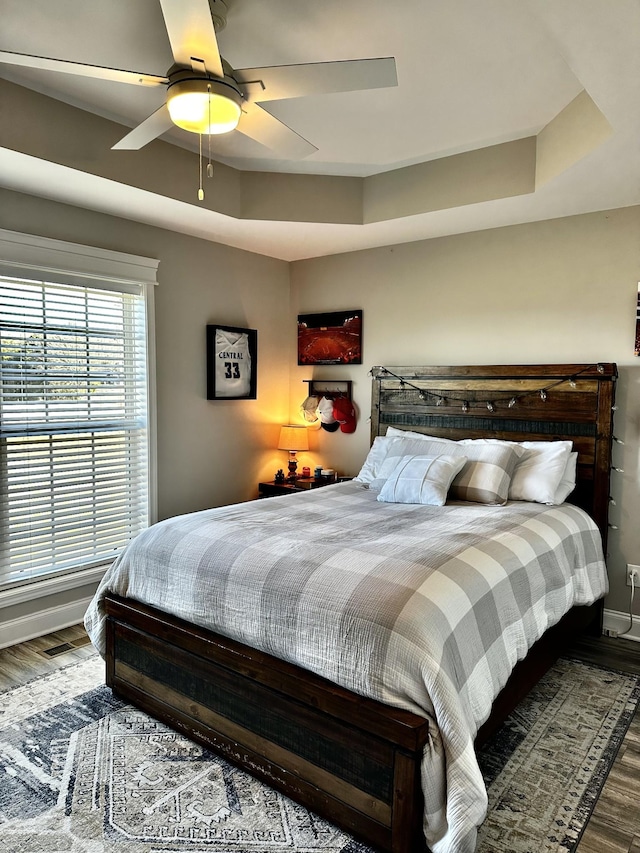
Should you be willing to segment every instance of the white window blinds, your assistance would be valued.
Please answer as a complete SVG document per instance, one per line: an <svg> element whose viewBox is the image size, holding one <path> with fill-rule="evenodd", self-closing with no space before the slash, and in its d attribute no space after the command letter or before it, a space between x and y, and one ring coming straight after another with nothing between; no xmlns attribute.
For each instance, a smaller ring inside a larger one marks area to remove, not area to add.
<svg viewBox="0 0 640 853"><path fill-rule="evenodd" d="M149 524L149 439L146 326L144 283L112 282L66 283L58 270L54 282L34 278L32 270L29 277L0 275L0 586L34 580L111 561L134 535Z"/></svg>

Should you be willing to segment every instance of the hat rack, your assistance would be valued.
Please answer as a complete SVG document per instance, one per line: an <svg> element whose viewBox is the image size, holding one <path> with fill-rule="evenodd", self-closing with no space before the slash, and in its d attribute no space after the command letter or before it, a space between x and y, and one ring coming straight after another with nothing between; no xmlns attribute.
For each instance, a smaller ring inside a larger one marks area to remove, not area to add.
<svg viewBox="0 0 640 853"><path fill-rule="evenodd" d="M350 400L352 399L352 380L336 380L308 379L302 381L308 384L308 391L307 396L312 396L325 397L332 399L339 397L345 397Z"/></svg>

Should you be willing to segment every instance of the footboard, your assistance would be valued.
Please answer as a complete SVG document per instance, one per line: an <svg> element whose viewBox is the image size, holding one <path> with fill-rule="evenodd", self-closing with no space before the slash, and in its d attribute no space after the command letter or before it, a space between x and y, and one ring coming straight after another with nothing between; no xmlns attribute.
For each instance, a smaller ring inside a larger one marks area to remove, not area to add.
<svg viewBox="0 0 640 853"><path fill-rule="evenodd" d="M107 683L116 693L163 722L213 750L355 836L389 853L419 853L426 850L422 831L421 756L430 725L424 718L356 695L304 670L141 604L110 595L104 600L108 619L107 644Z"/></svg>

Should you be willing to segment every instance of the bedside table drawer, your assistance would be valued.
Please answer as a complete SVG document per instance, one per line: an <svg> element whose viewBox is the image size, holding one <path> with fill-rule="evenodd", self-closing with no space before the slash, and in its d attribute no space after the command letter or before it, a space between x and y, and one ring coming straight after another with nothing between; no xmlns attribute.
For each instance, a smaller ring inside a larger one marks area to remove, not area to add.
<svg viewBox="0 0 640 853"><path fill-rule="evenodd" d="M259 483L258 488L258 497L262 498L281 495L298 492L301 492L333 484L338 481L335 479L326 479L304 478L301 477L292 482L277 483L273 481Z"/></svg>
<svg viewBox="0 0 640 853"><path fill-rule="evenodd" d="M258 486L258 494L259 498L275 496L292 493L297 491L301 491L291 484L283 483L277 483L273 482L261 482Z"/></svg>

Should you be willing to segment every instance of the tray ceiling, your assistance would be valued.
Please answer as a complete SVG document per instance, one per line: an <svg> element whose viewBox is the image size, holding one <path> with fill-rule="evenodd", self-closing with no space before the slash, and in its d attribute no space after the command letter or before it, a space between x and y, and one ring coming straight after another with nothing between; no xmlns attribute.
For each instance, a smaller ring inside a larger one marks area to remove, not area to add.
<svg viewBox="0 0 640 853"><path fill-rule="evenodd" d="M218 40L222 54L235 68L388 56L395 57L399 86L360 92L347 92L269 102L265 108L319 149L302 160L287 160L237 132L212 139L212 157L218 165L212 181L205 184L205 203L197 202L197 137L176 129L138 152L110 151L115 140L162 104L165 92L0 64L0 185L119 215L289 260L348 251L640 203L640 6L631 0L447 0L408 0L395 4L373 0L326 0L322 3L282 1L234 0ZM79 0L0 0L0 49L164 75L172 60L158 0L110 0L109 4Z"/></svg>

